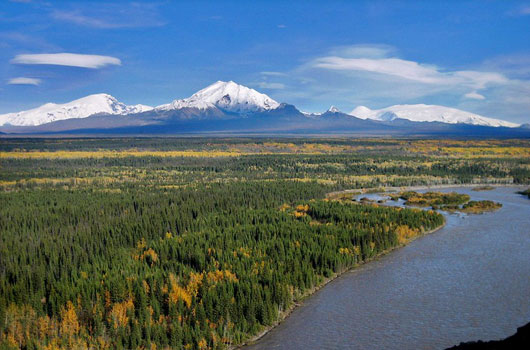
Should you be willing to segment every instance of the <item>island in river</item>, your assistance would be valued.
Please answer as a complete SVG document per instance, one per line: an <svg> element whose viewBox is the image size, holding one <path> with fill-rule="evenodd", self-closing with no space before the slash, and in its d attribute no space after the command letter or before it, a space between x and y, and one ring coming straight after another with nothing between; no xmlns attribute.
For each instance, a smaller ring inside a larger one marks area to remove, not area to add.
<svg viewBox="0 0 530 350"><path fill-rule="evenodd" d="M512 187L499 187L491 191L479 192L464 187L437 189L443 192L455 191L469 195L474 200L489 200L503 204L499 210L483 215L469 215L465 213L446 213L446 226L434 233L417 239L404 247L344 274L310 297L282 323L248 349L311 349L340 348L357 349L378 348L393 349L426 348L441 349L474 339L498 339L508 337L519 326L528 322L530 311L528 300L530 293L530 268L527 263L530 256L530 238L527 228L530 223L528 200L516 194L517 189ZM375 200L381 199L382 194L359 194ZM385 205L404 206L404 200L390 201Z"/></svg>

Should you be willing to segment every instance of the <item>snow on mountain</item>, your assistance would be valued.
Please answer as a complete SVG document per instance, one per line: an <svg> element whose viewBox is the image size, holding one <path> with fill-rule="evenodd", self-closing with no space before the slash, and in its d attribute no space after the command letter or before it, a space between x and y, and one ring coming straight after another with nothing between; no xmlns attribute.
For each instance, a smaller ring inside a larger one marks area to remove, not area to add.
<svg viewBox="0 0 530 350"><path fill-rule="evenodd" d="M376 110L372 110L364 106L357 107L349 114L362 119L371 119L383 121L391 121L395 119L405 119L417 122L439 122L453 124L460 123L496 127L502 126L505 127L518 127L518 124L513 123L502 120L484 117L479 115L453 108L435 105L415 104L417 105L396 105L381 109Z"/></svg>
<svg viewBox="0 0 530 350"><path fill-rule="evenodd" d="M217 82L197 92L188 98L185 99L175 100L169 104L167 104L156 107L156 110L172 110L186 108L196 108L201 110L216 107L229 112L244 113L275 109L281 105L268 96L250 88L237 84L232 81L227 82L217 81Z"/></svg>
<svg viewBox="0 0 530 350"><path fill-rule="evenodd" d="M331 105L326 112L311 112L300 111L304 116L312 118L319 117L326 113L342 113L338 108L333 105Z"/></svg>
<svg viewBox="0 0 530 350"><path fill-rule="evenodd" d="M56 121L74 118L85 118L95 114L102 113L117 115L123 115L148 111L154 108L142 104L135 105L125 105L112 96L107 94L94 94L63 104L48 103L34 109L19 112L0 115L0 125L30 126L34 126Z"/></svg>
<svg viewBox="0 0 530 350"><path fill-rule="evenodd" d="M329 109L328 108L327 112L334 113L340 113L340 110L336 107L333 105L331 105Z"/></svg>
<svg viewBox="0 0 530 350"><path fill-rule="evenodd" d="M307 116L305 117L312 118L319 117L324 113L318 112L311 112L301 111L299 112L303 114L301 115Z"/></svg>

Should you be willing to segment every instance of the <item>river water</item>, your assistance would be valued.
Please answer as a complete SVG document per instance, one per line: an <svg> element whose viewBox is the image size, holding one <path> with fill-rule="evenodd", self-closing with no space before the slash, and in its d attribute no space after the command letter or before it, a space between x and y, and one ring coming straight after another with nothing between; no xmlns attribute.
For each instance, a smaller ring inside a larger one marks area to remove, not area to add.
<svg viewBox="0 0 530 350"><path fill-rule="evenodd" d="M500 339L515 333L516 328L530 322L530 199L515 193L518 189L512 187L500 188L491 191L477 192L465 188L436 189L444 192L455 191L469 194L473 200L488 199L503 203L503 207L495 212L478 215L446 214L447 225L439 231L419 238L408 245L343 275L333 281L309 298L283 322L247 349L443 349L464 341Z"/></svg>

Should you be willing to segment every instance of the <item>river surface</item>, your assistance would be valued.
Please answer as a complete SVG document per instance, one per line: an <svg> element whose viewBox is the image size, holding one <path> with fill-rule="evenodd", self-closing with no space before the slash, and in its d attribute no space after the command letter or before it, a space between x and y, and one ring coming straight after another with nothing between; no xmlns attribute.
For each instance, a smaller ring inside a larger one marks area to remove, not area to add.
<svg viewBox="0 0 530 350"><path fill-rule="evenodd" d="M530 322L530 199L515 193L519 189L512 187L501 187L491 191L476 192L468 188L435 189L444 192L456 191L469 194L473 200L488 199L503 203L503 207L495 212L478 215L446 214L447 225L437 232L421 237L404 247L340 276L309 298L283 322L247 349L290 349L444 349L464 341L501 339L515 333L516 328Z"/></svg>

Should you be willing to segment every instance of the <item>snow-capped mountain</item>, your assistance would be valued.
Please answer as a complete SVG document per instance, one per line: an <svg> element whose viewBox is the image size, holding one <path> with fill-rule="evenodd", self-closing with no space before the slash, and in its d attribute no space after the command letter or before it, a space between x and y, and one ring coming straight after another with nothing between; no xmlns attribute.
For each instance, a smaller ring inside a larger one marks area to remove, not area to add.
<svg viewBox="0 0 530 350"><path fill-rule="evenodd" d="M201 110L212 108L218 108L225 111L244 114L246 113L270 110L278 108L280 104L268 96L250 88L237 84L232 81L227 82L217 81L217 82L197 92L188 98L175 100L170 103L156 107L156 110L164 111L171 110L176 110L186 108L195 108Z"/></svg>
<svg viewBox="0 0 530 350"><path fill-rule="evenodd" d="M451 124L459 124L457 123L497 127L501 126L506 127L518 127L518 124L513 123L502 120L490 118L453 108L435 105L415 104L417 105L396 105L381 109L376 110L372 110L364 106L357 107L349 114L362 119L370 119L384 121L392 121L396 119L405 119L416 122L439 122Z"/></svg>
<svg viewBox="0 0 530 350"><path fill-rule="evenodd" d="M394 135L398 136L425 135L469 137L530 137L530 128L520 127L516 124L486 117L452 108L432 105L398 105L376 110L360 106L347 115L334 106L322 113L309 113L300 111L293 105L277 102L266 95L247 87L235 83L218 81L188 97L154 108L142 105L127 106L108 94L91 95L65 104L49 103L31 110L0 115L0 134L74 133L79 134L103 133L157 135L195 133L286 133L378 135Z"/></svg>
<svg viewBox="0 0 530 350"><path fill-rule="evenodd" d="M95 114L102 114L123 115L148 111L153 109L152 107L140 104L136 105L125 105L112 96L107 94L94 94L63 104L48 103L34 109L19 112L0 115L0 125L29 126L33 126L40 125L56 121L75 118L86 118Z"/></svg>

